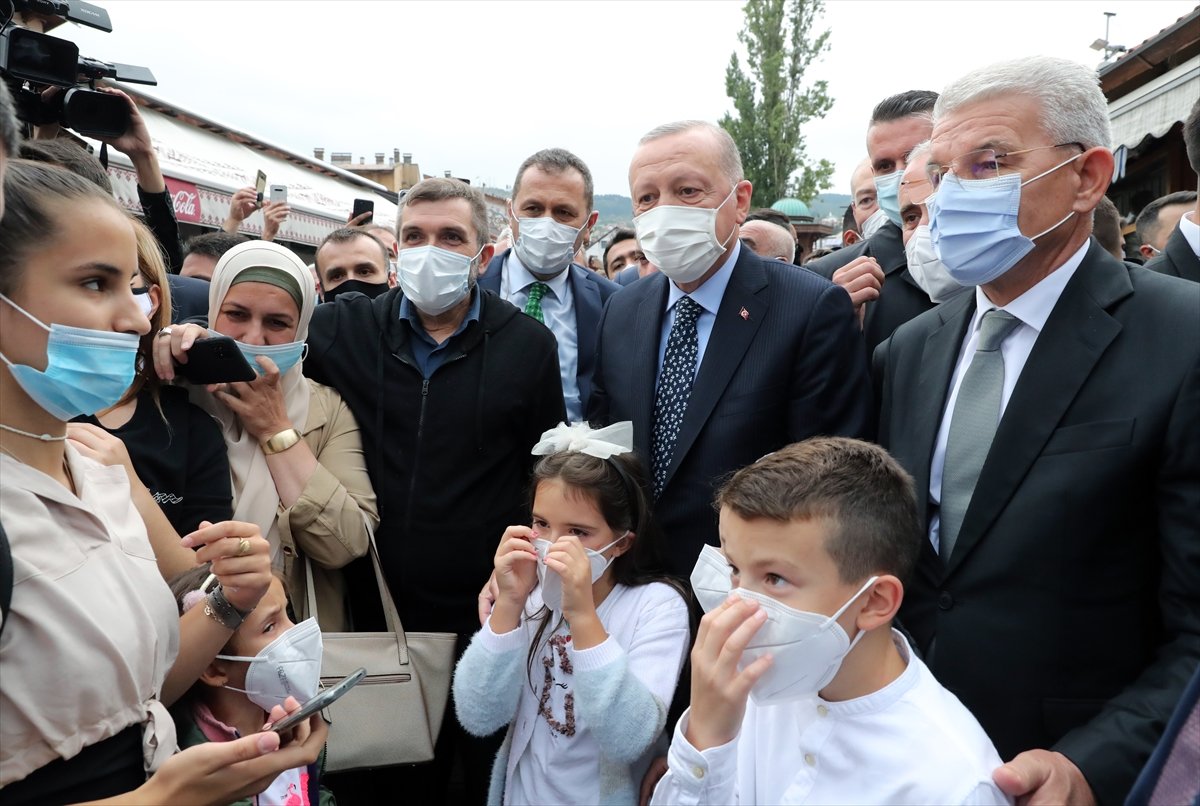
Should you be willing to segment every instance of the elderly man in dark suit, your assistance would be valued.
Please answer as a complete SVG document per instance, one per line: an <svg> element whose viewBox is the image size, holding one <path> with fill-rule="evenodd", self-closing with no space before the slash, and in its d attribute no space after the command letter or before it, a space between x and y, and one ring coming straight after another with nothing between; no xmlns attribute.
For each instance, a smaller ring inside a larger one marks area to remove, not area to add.
<svg viewBox="0 0 1200 806"><path fill-rule="evenodd" d="M929 537L900 614L937 678L971 709L1008 763L996 771L995 780L1008 794L1037 803L1121 803L1147 759L1200 653L1200 286L1121 263L1091 238L1092 212L1113 177L1107 105L1093 70L1061 58L1031 57L981 68L946 87L937 105L927 174L937 193L928 202L932 242L948 273L973 288L899 328L874 356L882 397L880 440L915 478Z"/></svg>
<svg viewBox="0 0 1200 806"><path fill-rule="evenodd" d="M587 237L599 214L593 210L593 178L585 163L567 150L552 148L537 152L521 164L514 182L509 215L514 247L494 256L479 281L480 288L494 292L547 326L557 338L559 364L568 419L573 422L581 421L591 393L593 366L600 318L604 302L621 287L606 278L572 262L573 257Z"/></svg>
<svg viewBox="0 0 1200 806"><path fill-rule="evenodd" d="M1147 263L1146 268L1166 274L1200 282L1200 198L1194 209L1184 214L1168 239L1163 252ZM1200 177L1200 99L1193 106L1184 126L1184 139L1190 166Z"/></svg>
<svg viewBox="0 0 1200 806"><path fill-rule="evenodd" d="M739 244L739 227L748 213L753 188L744 178L737 148L725 130L707 122L687 121L660 126L643 137L629 168L638 240L648 260L660 269L611 298L603 316L589 419L598 422L633 421L636 448L651 469L657 518L667 537L667 569L686 577L705 543L717 544L717 519L711 505L715 485L725 475L786 444L819 434L861 436L870 432L870 391L860 334L846 293L818 275L777 261L764 260Z"/></svg>

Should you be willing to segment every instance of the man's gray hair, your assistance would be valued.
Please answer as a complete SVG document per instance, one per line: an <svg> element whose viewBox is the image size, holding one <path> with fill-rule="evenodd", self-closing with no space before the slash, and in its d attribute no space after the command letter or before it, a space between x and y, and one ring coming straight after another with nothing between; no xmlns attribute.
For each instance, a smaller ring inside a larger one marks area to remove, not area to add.
<svg viewBox="0 0 1200 806"><path fill-rule="evenodd" d="M930 151L932 142L929 138L914 146L908 155L906 162L910 164L920 157L926 155Z"/></svg>
<svg viewBox="0 0 1200 806"><path fill-rule="evenodd" d="M14 159L18 157L21 140L20 129L13 102L6 84L0 80L0 147L4 152L7 158Z"/></svg>
<svg viewBox="0 0 1200 806"><path fill-rule="evenodd" d="M717 163L732 186L745 179L739 151L733 139L725 129L716 124L701 120L684 120L661 125L646 133L639 141L639 146L661 138L697 129L707 130L716 139L719 151Z"/></svg>
<svg viewBox="0 0 1200 806"><path fill-rule="evenodd" d="M584 200L586 208L585 214L590 215L593 207L594 192L593 179L588 167L579 157L562 148L548 148L540 151L527 158L519 167L512 191L512 199L516 198L519 192L522 178L527 169L535 166L546 173L559 174L571 170L577 171L582 176L584 185Z"/></svg>
<svg viewBox="0 0 1200 806"><path fill-rule="evenodd" d="M457 179L435 177L422 180L411 188L401 201L400 212L397 218L397 237L400 238L403 222L404 212L409 204L423 202L435 202L456 199L464 199L471 209L473 226L476 232L476 248L480 249L490 241L490 229L486 202L482 193L477 189Z"/></svg>
<svg viewBox="0 0 1200 806"><path fill-rule="evenodd" d="M1094 69L1066 59L1047 56L1034 56L993 64L974 71L952 82L942 93L934 109L935 125L946 116L967 105L997 97L1009 95L1024 95L1036 100L1041 108L1041 126L1053 144L1077 142L1088 148L1099 146L1110 149L1112 140L1106 99L1100 89L1098 75Z"/></svg>

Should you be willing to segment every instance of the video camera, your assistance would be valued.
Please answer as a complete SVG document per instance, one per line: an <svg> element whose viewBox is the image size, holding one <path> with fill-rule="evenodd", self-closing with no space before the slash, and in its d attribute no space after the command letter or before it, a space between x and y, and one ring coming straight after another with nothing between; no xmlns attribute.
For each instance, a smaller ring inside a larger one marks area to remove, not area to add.
<svg viewBox="0 0 1200 806"><path fill-rule="evenodd" d="M19 119L34 125L58 123L81 134L99 139L117 138L127 131L132 120L125 99L94 90L95 81L105 77L131 83L156 85L157 81L148 68L81 57L77 46L69 41L10 24L16 13L72 21L107 32L112 30L109 16L104 9L81 0L0 0L0 14L6 20L0 28L0 75L10 86ZM44 92L51 87L62 88L60 92Z"/></svg>

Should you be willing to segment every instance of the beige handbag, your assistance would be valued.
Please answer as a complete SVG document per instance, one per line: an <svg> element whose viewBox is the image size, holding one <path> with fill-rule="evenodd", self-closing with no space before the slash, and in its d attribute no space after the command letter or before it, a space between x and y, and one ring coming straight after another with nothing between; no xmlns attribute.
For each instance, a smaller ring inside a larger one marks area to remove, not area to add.
<svg viewBox="0 0 1200 806"><path fill-rule="evenodd" d="M326 771L331 772L431 761L447 703L453 668L457 635L450 633L406 633L383 575L374 537L370 542L370 556L379 589L388 632L324 632L321 683L327 688L362 666L368 671L365 679L326 711L331 722L327 748ZM304 558L309 616L317 616L317 606L311 565Z"/></svg>

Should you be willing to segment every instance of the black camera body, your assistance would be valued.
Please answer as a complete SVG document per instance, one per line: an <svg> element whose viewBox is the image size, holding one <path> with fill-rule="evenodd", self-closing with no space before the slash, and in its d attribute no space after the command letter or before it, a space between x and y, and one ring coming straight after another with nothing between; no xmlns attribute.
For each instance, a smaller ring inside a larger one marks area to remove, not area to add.
<svg viewBox="0 0 1200 806"><path fill-rule="evenodd" d="M20 119L35 126L56 122L83 135L99 139L117 138L128 130L131 119L126 99L94 90L95 80L111 78L130 83L154 85L158 83L149 69L80 56L78 47L72 42L7 23L0 32L0 76L9 84ZM59 17L108 32L112 30L107 11L81 0L9 0L16 11ZM63 88L61 93L44 93L49 86Z"/></svg>

